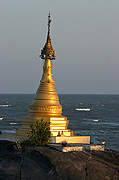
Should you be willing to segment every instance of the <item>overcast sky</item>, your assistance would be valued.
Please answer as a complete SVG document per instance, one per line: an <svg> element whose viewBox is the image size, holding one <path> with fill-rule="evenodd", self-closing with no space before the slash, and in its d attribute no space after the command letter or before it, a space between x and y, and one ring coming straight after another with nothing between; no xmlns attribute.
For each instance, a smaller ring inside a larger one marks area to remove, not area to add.
<svg viewBox="0 0 119 180"><path fill-rule="evenodd" d="M83 94L119 94L119 0L51 0L0 0L0 93L35 93L39 85L42 74L43 61L37 56L40 54L40 50L44 45L47 33L47 17L50 10L52 20L51 27L51 34L52 44L55 50L56 55L56 59L53 63L53 77L55 81L55 86L58 93Z"/></svg>

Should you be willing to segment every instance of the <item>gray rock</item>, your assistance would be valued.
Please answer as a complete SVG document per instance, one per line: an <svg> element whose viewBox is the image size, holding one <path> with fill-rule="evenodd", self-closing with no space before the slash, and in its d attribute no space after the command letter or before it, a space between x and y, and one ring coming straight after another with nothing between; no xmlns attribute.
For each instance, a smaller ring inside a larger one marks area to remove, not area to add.
<svg viewBox="0 0 119 180"><path fill-rule="evenodd" d="M51 180L119 180L119 152L111 151L106 151L102 152L100 151L90 152L92 153L84 152L68 152L66 153L60 152L47 146L33 147L29 146L25 146L23 151L20 152L16 151L14 147L15 143L7 141L0 141L0 180L46 180L44 179Z"/></svg>

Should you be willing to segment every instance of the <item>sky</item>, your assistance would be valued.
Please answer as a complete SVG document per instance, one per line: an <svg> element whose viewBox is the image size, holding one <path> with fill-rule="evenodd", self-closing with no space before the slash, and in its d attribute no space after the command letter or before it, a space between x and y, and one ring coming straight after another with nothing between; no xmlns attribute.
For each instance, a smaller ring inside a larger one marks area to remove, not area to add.
<svg viewBox="0 0 119 180"><path fill-rule="evenodd" d="M40 82L42 74L43 63L39 56L41 48L43 47L46 39L47 31L47 18L50 10L52 20L51 27L51 36L53 48L55 49L56 59L53 63L53 78L55 81L55 88L59 94L119 94L119 0L59 0L61 1L52 0L0 0L0 93L28 93L35 94Z"/></svg>

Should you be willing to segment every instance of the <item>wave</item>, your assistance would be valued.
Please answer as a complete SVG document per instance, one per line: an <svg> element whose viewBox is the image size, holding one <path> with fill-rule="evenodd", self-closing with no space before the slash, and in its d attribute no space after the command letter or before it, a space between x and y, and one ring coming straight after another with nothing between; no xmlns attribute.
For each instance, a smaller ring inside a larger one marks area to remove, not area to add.
<svg viewBox="0 0 119 180"><path fill-rule="evenodd" d="M92 109L88 108L76 108L77 111L90 111Z"/></svg>
<svg viewBox="0 0 119 180"><path fill-rule="evenodd" d="M8 107L13 105L0 105L0 107Z"/></svg>
<svg viewBox="0 0 119 180"><path fill-rule="evenodd" d="M0 118L0 120L3 120L3 118Z"/></svg>
<svg viewBox="0 0 119 180"><path fill-rule="evenodd" d="M8 123L12 125L15 124L19 124L17 123Z"/></svg>
<svg viewBox="0 0 119 180"><path fill-rule="evenodd" d="M98 122L100 120L96 119L98 120L93 120L94 122Z"/></svg>

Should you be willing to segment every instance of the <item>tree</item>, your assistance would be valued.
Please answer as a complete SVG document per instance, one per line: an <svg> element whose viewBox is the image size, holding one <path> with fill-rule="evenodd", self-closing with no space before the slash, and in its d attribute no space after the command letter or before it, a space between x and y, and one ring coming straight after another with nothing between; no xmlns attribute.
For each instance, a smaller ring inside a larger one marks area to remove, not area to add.
<svg viewBox="0 0 119 180"><path fill-rule="evenodd" d="M28 135L29 139L28 139L32 145L38 146L40 145L44 145L48 143L49 143L49 141L51 137L50 126L50 122L45 121L44 122L42 118L41 121L36 121L36 122L31 124L30 127L31 129L28 133Z"/></svg>

